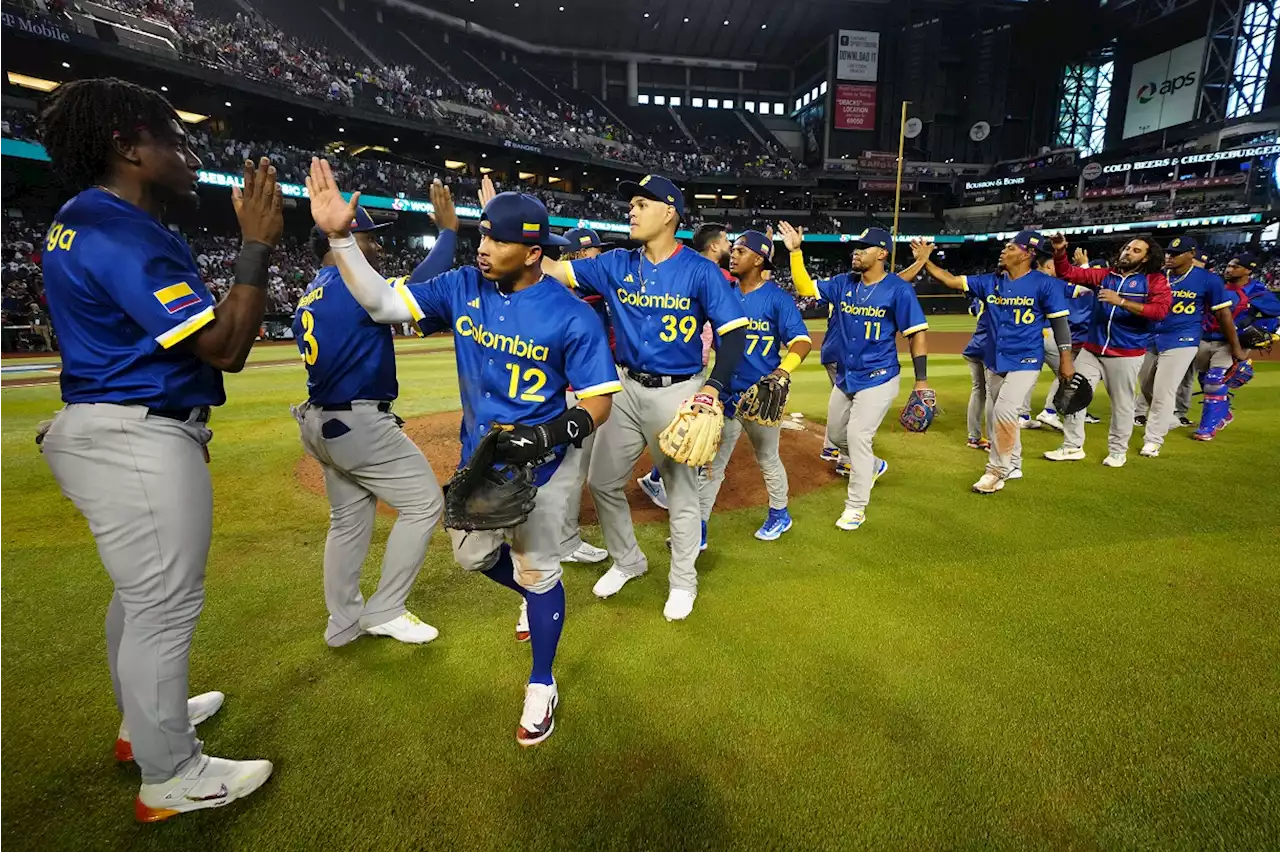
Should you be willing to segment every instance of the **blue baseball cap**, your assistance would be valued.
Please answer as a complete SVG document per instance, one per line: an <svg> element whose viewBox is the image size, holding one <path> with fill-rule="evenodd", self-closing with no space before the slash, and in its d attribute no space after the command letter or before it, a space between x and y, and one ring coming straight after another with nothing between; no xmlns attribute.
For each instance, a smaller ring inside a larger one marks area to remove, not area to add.
<svg viewBox="0 0 1280 852"><path fill-rule="evenodd" d="M362 206L357 206L349 228L350 233L371 232L393 225L393 221L376 223L366 209ZM317 258L323 259L330 249L328 237L317 224L311 229L310 245Z"/></svg>
<svg viewBox="0 0 1280 852"><path fill-rule="evenodd" d="M531 195L510 191L497 194L483 209L479 226L481 234L497 241L543 246L568 246L570 241L550 231L548 211L542 201Z"/></svg>
<svg viewBox="0 0 1280 852"><path fill-rule="evenodd" d="M1200 249L1197 253L1196 258L1202 263L1207 265L1209 261L1209 256L1206 250Z"/></svg>
<svg viewBox="0 0 1280 852"><path fill-rule="evenodd" d="M747 230L738 236L734 244L742 246L761 256L764 260L763 269L769 270L773 268L772 261L773 245L766 234L755 230Z"/></svg>
<svg viewBox="0 0 1280 852"><path fill-rule="evenodd" d="M575 251L593 247L602 248L610 244L602 241L598 232L589 228L575 228L564 232L563 237L569 242L569 248Z"/></svg>
<svg viewBox="0 0 1280 852"><path fill-rule="evenodd" d="M1017 233L1010 242L1032 253L1044 255L1052 254L1051 243L1040 232L1032 230L1024 230Z"/></svg>
<svg viewBox="0 0 1280 852"><path fill-rule="evenodd" d="M1089 268L1109 268L1109 263L1107 259L1103 258L1095 258L1089 260L1088 265Z"/></svg>
<svg viewBox="0 0 1280 852"><path fill-rule="evenodd" d="M850 242L855 248L870 247L878 247L890 251L893 241L889 232L884 228L872 227L865 230Z"/></svg>
<svg viewBox="0 0 1280 852"><path fill-rule="evenodd" d="M1254 270L1258 267L1259 261L1258 257L1251 253L1245 252L1234 256L1231 261L1240 266L1250 270Z"/></svg>
<svg viewBox="0 0 1280 852"><path fill-rule="evenodd" d="M684 198L680 189L671 181L665 177L649 174L638 182L630 181L619 182L617 190L621 200L628 201L638 195L671 205L676 210L678 217L683 218L685 211Z"/></svg>
<svg viewBox="0 0 1280 852"><path fill-rule="evenodd" d="M1197 252L1199 247L1195 238L1187 236L1179 236L1170 241L1166 247L1166 254L1171 255L1180 254L1188 252Z"/></svg>

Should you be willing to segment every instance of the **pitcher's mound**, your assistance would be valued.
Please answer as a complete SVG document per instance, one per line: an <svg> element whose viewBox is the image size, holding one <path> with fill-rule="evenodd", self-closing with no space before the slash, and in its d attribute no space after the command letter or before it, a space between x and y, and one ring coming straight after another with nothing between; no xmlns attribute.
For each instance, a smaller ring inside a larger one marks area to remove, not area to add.
<svg viewBox="0 0 1280 852"><path fill-rule="evenodd" d="M782 430L780 454L788 475L791 495L799 495L840 480L831 463L821 461L822 427L804 421L806 428L800 431ZM409 420L404 427L406 433L424 452L442 485L456 468L460 451L458 436L460 412L449 412ZM718 511L767 506L767 493L748 438L744 433L736 445L725 480L716 503ZM653 505L634 481L651 470L652 465L647 451L636 464L626 491L635 522L651 522L665 519L666 513ZM304 455L297 464L296 474L302 486L313 493L324 494L322 469L312 456ZM596 524L596 516L589 492L584 488L580 522L586 524ZM379 511L390 511L389 507L379 504Z"/></svg>

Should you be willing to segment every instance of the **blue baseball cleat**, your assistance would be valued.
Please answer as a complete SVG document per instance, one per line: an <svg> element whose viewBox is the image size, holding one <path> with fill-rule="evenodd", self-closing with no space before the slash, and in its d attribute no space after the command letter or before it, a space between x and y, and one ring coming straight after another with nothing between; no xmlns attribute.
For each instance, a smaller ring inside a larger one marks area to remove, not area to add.
<svg viewBox="0 0 1280 852"><path fill-rule="evenodd" d="M821 454L821 460L830 462L838 461L839 457L839 449L833 446L823 447Z"/></svg>
<svg viewBox="0 0 1280 852"><path fill-rule="evenodd" d="M664 482L660 478L654 479L652 473L638 479L637 483L644 494L659 508L664 510L668 509L667 495Z"/></svg>
<svg viewBox="0 0 1280 852"><path fill-rule="evenodd" d="M755 532L755 538L764 541L772 541L780 538L782 534L791 529L793 521L786 508L780 509L770 508L767 518L761 528Z"/></svg>

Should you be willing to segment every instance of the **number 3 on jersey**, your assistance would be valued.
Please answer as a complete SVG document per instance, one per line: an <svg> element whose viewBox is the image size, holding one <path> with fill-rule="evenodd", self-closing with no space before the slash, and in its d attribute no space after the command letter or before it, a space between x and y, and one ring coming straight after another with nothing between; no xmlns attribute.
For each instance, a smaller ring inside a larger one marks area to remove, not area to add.
<svg viewBox="0 0 1280 852"><path fill-rule="evenodd" d="M685 342L689 342L697 331L697 320L692 316L688 315L678 318L674 315L669 314L662 317L664 328L658 337L665 342L674 342L678 336L682 336Z"/></svg>
<svg viewBox="0 0 1280 852"><path fill-rule="evenodd" d="M314 335L314 317L310 310L303 310L300 316L303 332L302 340L304 345L303 358L306 365L314 365L318 357L318 342Z"/></svg>
<svg viewBox="0 0 1280 852"><path fill-rule="evenodd" d="M531 402L545 402L547 398L539 393L547 381L547 376L542 370L532 367L525 369L522 376L520 364L511 363L506 366L511 373L509 389L509 396L514 399ZM522 380L525 386L521 391Z"/></svg>

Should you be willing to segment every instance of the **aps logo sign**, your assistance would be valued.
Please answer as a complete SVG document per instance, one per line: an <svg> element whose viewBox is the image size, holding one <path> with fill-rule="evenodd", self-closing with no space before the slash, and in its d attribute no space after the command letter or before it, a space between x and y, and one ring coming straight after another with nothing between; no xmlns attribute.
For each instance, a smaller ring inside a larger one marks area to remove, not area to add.
<svg viewBox="0 0 1280 852"><path fill-rule="evenodd" d="M1144 104L1149 102L1157 95L1171 95L1188 86L1194 85L1196 80L1196 71L1190 71L1184 74L1164 80L1159 84L1152 82L1145 83L1137 90L1136 98L1139 103Z"/></svg>

